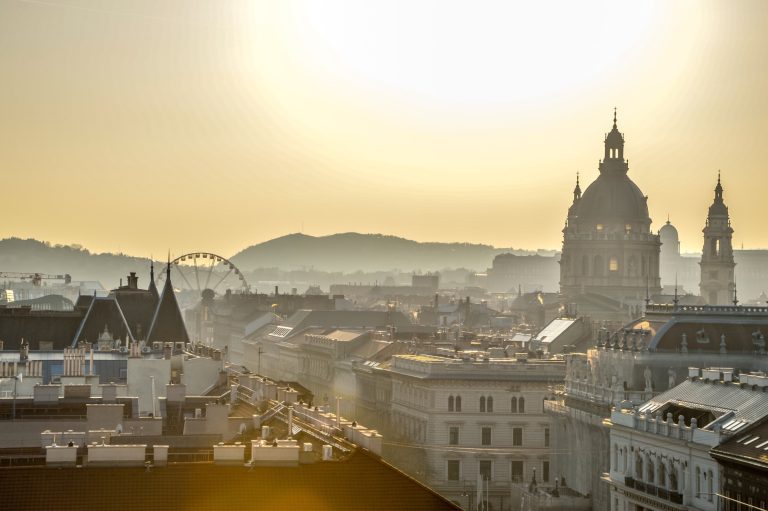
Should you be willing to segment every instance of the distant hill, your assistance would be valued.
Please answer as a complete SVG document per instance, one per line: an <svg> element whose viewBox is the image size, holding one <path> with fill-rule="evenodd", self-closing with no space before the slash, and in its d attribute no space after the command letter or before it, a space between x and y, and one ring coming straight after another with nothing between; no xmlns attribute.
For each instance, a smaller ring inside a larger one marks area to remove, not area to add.
<svg viewBox="0 0 768 511"><path fill-rule="evenodd" d="M311 268L328 271L372 271L398 269L405 271L421 270L432 271L447 268L467 268L482 271L489 267L497 254L509 251L509 249L498 249L489 245L462 243L422 243L394 236L375 234L342 233L326 236L316 237L303 234L291 234L249 247L230 258L241 270L246 271L258 268L273 267L288 269Z"/></svg>
<svg viewBox="0 0 768 511"><path fill-rule="evenodd" d="M491 266L494 256L509 251L488 245L463 243L422 243L394 236L375 234L343 233L319 237L297 234L288 235L248 247L230 259L243 271L248 272L261 268L277 268L285 271L311 269L319 271L344 273L388 271L398 269L404 272L441 270L447 268L465 268L481 272ZM78 245L55 245L33 239L8 238L0 241L0 272L34 272L54 274L69 273L74 281L87 280L100 281L105 288L112 289L132 270L138 273L140 287L147 287L149 277L149 259L122 254L106 253L93 253ZM164 262L156 262L156 270L161 272Z"/></svg>
<svg viewBox="0 0 768 511"><path fill-rule="evenodd" d="M140 275L139 286L146 287L149 283L149 259L119 254L107 253L95 254L79 246L55 245L33 239L8 238L0 241L0 272L34 272L52 274L70 274L73 280L100 281L105 288L110 289L117 287L121 278L125 278L129 272L134 271Z"/></svg>

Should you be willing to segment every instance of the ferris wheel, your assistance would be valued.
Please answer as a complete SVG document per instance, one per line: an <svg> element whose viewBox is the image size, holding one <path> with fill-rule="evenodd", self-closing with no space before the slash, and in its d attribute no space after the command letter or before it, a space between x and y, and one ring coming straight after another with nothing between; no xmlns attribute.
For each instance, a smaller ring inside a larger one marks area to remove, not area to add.
<svg viewBox="0 0 768 511"><path fill-rule="evenodd" d="M179 292L185 292L196 291L199 297L206 288L217 294L222 294L227 290L244 294L248 292L249 286L242 272L228 259L213 253L203 252L194 252L179 256L170 261L173 286ZM166 277L166 271L161 271L156 278L156 285L160 290Z"/></svg>

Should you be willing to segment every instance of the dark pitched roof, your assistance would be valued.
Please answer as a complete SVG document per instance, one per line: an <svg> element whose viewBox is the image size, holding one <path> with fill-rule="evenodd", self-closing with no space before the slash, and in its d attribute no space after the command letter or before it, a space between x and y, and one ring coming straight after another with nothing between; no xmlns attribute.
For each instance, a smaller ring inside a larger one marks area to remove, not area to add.
<svg viewBox="0 0 768 511"><path fill-rule="evenodd" d="M140 340L146 338L159 302L159 299L149 291L141 290L136 290L128 291L118 290L113 293L125 317L127 324L131 330L134 338Z"/></svg>
<svg viewBox="0 0 768 511"><path fill-rule="evenodd" d="M83 340L92 343L96 342L99 336L104 330L106 326L113 337L123 339L127 336L132 339L130 330L126 321L125 316L119 304L113 295L106 297L94 297L83 319L71 341L72 347Z"/></svg>
<svg viewBox="0 0 768 511"><path fill-rule="evenodd" d="M768 418L763 420L734 436L720 445L713 448L710 452L718 460L726 459L733 462L745 464L758 468L768 472Z"/></svg>
<svg viewBox="0 0 768 511"><path fill-rule="evenodd" d="M768 336L768 309L760 307L692 306L681 305L676 308L670 305L651 305L645 316L628 324L625 329L649 329L652 335L649 350L680 352L683 333L686 337L688 352L702 352L719 353L722 335L725 335L726 353L753 353L758 349L755 342L759 335Z"/></svg>
<svg viewBox="0 0 768 511"><path fill-rule="evenodd" d="M165 281L164 288L155 312L147 338L147 342L189 342L189 337L182 316L171 282L170 275L170 270Z"/></svg>
<svg viewBox="0 0 768 511"><path fill-rule="evenodd" d="M48 508L55 502L55 508L63 510L101 509L152 510L221 509L242 510L404 510L456 510L460 508L378 458L363 451L356 451L347 460L315 463L296 467L270 467L216 466L208 464L179 464L147 471L143 468L93 468L63 469L29 468L0 469L0 481L3 487L3 504L6 509L33 510Z"/></svg>
<svg viewBox="0 0 768 511"><path fill-rule="evenodd" d="M9 350L19 349L22 337L28 342L31 349L38 350L40 341L49 341L53 344L52 348L58 350L70 346L72 339L80 324L83 317L83 311L62 312L58 311L33 311L28 307L13 309L0 308L0 339L4 344L4 349Z"/></svg>

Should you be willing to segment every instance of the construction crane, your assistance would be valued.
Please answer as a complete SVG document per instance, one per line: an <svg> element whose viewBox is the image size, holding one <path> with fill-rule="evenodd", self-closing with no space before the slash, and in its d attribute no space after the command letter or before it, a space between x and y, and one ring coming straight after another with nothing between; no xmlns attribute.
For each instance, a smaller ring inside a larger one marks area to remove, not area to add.
<svg viewBox="0 0 768 511"><path fill-rule="evenodd" d="M4 278L9 279L16 279L24 281L30 281L33 285L37 287L41 286L43 280L63 280L66 285L71 283L71 278L70 274L61 274L57 275L34 272L0 272L0 279Z"/></svg>

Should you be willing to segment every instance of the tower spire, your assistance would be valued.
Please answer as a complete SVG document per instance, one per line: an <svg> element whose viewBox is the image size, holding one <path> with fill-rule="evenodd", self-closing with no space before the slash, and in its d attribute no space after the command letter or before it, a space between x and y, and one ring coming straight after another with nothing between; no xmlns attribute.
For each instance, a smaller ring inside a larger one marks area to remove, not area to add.
<svg viewBox="0 0 768 511"><path fill-rule="evenodd" d="M170 255L170 249L168 252L167 264L167 268L166 271L167 273L166 278L167 276L167 281L170 282L171 266L170 267L171 262Z"/></svg>
<svg viewBox="0 0 768 511"><path fill-rule="evenodd" d="M581 190L579 182L579 173L577 170L576 181L576 185L573 192L574 196L574 202L581 198Z"/></svg>
<svg viewBox="0 0 768 511"><path fill-rule="evenodd" d="M614 111L613 126L614 129L617 129L617 109L618 108L614 107Z"/></svg>
<svg viewBox="0 0 768 511"><path fill-rule="evenodd" d="M679 301L678 296L678 275L676 271L675 276L675 281L674 296L673 303L676 309Z"/></svg>

